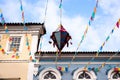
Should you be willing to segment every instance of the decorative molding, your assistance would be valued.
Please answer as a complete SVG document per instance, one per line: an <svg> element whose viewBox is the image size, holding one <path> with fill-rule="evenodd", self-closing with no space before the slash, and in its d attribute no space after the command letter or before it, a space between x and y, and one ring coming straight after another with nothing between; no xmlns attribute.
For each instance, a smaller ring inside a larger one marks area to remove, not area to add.
<svg viewBox="0 0 120 80"><path fill-rule="evenodd" d="M85 68L80 68L76 70L73 75L73 80L77 80L77 78L80 74L80 73L84 71L84 69ZM89 80L96 80L97 78L94 72L92 71L88 71L86 70L85 72L92 78Z"/></svg>
<svg viewBox="0 0 120 80"><path fill-rule="evenodd" d="M48 68L47 68L41 71L41 73L39 75L39 80L43 80L43 78L46 73L46 72L51 71L52 71L52 72L56 77L57 79L55 80L61 80L61 76L60 72L56 69L50 67Z"/></svg>

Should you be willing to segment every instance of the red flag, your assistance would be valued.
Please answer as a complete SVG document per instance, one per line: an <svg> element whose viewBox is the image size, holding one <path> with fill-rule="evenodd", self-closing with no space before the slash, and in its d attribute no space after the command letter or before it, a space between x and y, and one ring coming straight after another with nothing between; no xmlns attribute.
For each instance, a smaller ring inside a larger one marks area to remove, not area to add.
<svg viewBox="0 0 120 80"><path fill-rule="evenodd" d="M120 18L119 20L116 24L116 25L119 29L120 23Z"/></svg>

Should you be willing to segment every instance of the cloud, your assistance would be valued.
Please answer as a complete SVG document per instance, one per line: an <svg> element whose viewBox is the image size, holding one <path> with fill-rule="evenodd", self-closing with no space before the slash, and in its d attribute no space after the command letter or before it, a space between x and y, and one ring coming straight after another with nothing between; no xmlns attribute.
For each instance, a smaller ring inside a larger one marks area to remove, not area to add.
<svg viewBox="0 0 120 80"><path fill-rule="evenodd" d="M120 16L120 9L119 0L108 0L110 1L104 0L100 0L100 2L96 15L95 20L89 28L88 32L84 40L79 49L79 51L97 51L102 44L103 43L110 32L115 25L116 22ZM65 45L65 49L64 47L63 51L76 51L76 50L81 39L85 29L88 23L87 24L89 18L84 16L83 18L82 14L74 16L69 16L66 14L70 11L65 11L63 7L62 23L64 27L69 33L72 37L72 38L71 42L74 43L67 48ZM53 48L53 46L47 42L50 40L50 35L52 35L52 32L56 30L60 22L60 18L59 13L60 15L59 9L59 5L57 1L53 0L48 0L48 5L46 19L45 27L46 25L47 34L43 36L42 47L42 51L56 51L56 48ZM28 2L28 0L22 0L23 2L23 6L25 14L25 18L26 22L41 22L41 24L44 20L45 14L45 7L46 1L44 0L36 0L33 2L32 0ZM0 4L0 7L3 9L3 13L6 21L9 22L21 22L21 16L20 5L18 1L16 0L2 0L2 4ZM119 47L120 35L119 37L120 31L119 29L116 29L113 35L111 35L110 39L106 44L103 49L103 51L116 51ZM92 13L88 13L86 14L90 14ZM68 2L67 4L69 4Z"/></svg>

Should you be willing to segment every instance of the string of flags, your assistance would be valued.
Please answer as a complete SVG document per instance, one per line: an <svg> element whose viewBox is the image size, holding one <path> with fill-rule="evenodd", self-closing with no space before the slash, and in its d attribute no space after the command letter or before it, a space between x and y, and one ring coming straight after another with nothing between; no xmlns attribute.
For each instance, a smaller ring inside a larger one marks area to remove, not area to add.
<svg viewBox="0 0 120 80"><path fill-rule="evenodd" d="M105 67L106 63L110 61L110 59L111 61L113 57L118 55L119 51L120 51L119 49L118 52L117 52L113 55L109 57L107 61L102 64L102 65L98 67L99 71L103 68Z"/></svg>
<svg viewBox="0 0 120 80"><path fill-rule="evenodd" d="M25 24L24 12L22 2L22 0L18 0L20 1L20 9L22 13L22 20L24 28L25 31L29 30L28 29ZM29 58L31 62L33 58L31 54L29 41L27 32L25 35L26 39L26 45L29 52L29 56L31 56Z"/></svg>
<svg viewBox="0 0 120 80"><path fill-rule="evenodd" d="M114 68L115 73L116 72L120 72L120 68Z"/></svg>
<svg viewBox="0 0 120 80"><path fill-rule="evenodd" d="M20 1L20 9L22 13L22 21L24 26L24 30L28 30L28 29L25 24L24 12L22 2L22 0L18 0Z"/></svg>
<svg viewBox="0 0 120 80"><path fill-rule="evenodd" d="M4 54L5 54L5 50L3 49L1 45L0 46L0 51Z"/></svg>
<svg viewBox="0 0 120 80"><path fill-rule="evenodd" d="M3 16L2 10L0 8L0 11L1 15L0 13L1 22L4 28L6 33L8 33L8 28L5 22L5 20Z"/></svg>
<svg viewBox="0 0 120 80"><path fill-rule="evenodd" d="M62 24L62 0L60 0L59 9L60 7L60 24Z"/></svg>
<svg viewBox="0 0 120 80"><path fill-rule="evenodd" d="M88 25L87 25L83 35L82 36L82 37L79 43L75 53L74 56L73 56L71 61L69 65L68 63L69 68L71 64L75 58L77 54L77 52L80 46L84 40L84 38L85 38L89 28L89 26L91 26L92 21L94 21L95 16L98 6L98 4L99 0L97 0L96 3L95 8L94 6L94 10L88 22Z"/></svg>
<svg viewBox="0 0 120 80"><path fill-rule="evenodd" d="M120 24L120 18L117 22L115 28L114 26L110 33L102 44L96 54L96 56L92 57L92 58L85 67L85 68L89 67L87 66L90 65L91 61L93 61L97 56L98 58L99 54L102 50L105 45L105 44L110 38L110 37L113 33L117 26L118 29Z"/></svg>
<svg viewBox="0 0 120 80"><path fill-rule="evenodd" d="M4 27L6 33L10 32L8 30L7 23L6 25L5 20L3 16L2 10L0 8L0 14L1 12L0 18L1 16L1 22ZM19 57L19 55L20 54L16 53L16 48L13 48L13 51L15 55L12 55L12 58L16 57L17 60ZM1 45L0 46L0 50L3 54L7 54L8 55L8 53L6 53L4 49L3 49ZM12 43L12 39L7 33L7 37L6 40L8 37L9 40L10 45Z"/></svg>
<svg viewBox="0 0 120 80"><path fill-rule="evenodd" d="M69 70L69 68L68 67L58 66L57 69L62 72L68 72Z"/></svg>

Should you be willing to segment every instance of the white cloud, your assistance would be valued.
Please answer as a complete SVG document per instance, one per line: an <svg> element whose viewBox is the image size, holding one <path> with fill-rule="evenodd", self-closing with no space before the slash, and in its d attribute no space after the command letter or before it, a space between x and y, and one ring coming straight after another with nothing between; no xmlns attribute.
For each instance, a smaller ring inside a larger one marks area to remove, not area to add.
<svg viewBox="0 0 120 80"><path fill-rule="evenodd" d="M92 25L89 29L85 39L84 40L79 49L79 51L97 51L104 41L106 37L107 37L111 30L114 26L116 22L120 16L120 9L119 0L100 0L100 6L99 6L97 11L101 13L96 13L96 17L95 20ZM86 17L82 17L81 15L77 15L73 17L65 15L70 11L65 11L63 8L63 14L62 21L64 28L69 32L72 37L72 40L71 40L73 44L68 47L68 49L65 45L65 49L64 47L63 51L75 51L78 46L79 43L86 27L88 21ZM49 0L47 13L46 17L46 21L45 25L46 25L47 34L44 36L43 37L42 50L45 51L56 51L56 48L53 48L53 46L47 42L50 40L50 36L52 33L52 32L56 30L59 24L59 10L57 1L51 0ZM45 0L40 0L33 4L31 1L31 3L29 2L28 4L27 0L23 0L23 4L25 15L25 20L28 22L41 22L44 20L45 6L46 3ZM21 16L20 5L18 1L16 0L10 1L12 0L4 0L4 4L0 4L0 6L3 10L4 14L3 12L5 18L7 22L21 22ZM119 47L120 36L117 34L120 34L120 30L117 29L113 34L110 39L106 44L103 49L104 51L108 51L117 50ZM99 11L101 7L102 11ZM89 14L91 14L90 12Z"/></svg>

